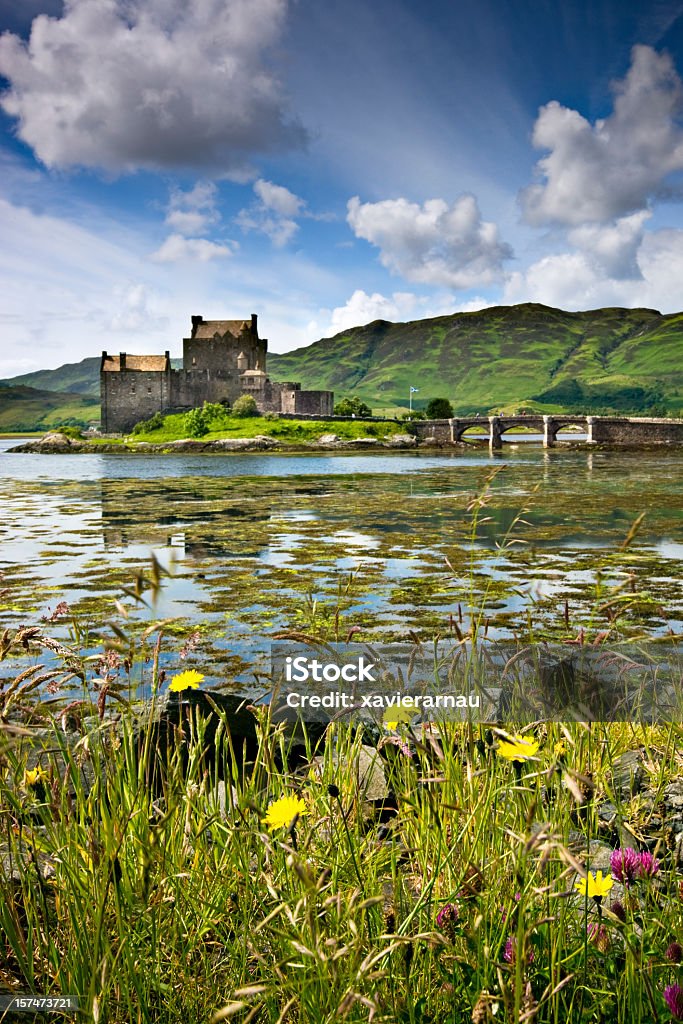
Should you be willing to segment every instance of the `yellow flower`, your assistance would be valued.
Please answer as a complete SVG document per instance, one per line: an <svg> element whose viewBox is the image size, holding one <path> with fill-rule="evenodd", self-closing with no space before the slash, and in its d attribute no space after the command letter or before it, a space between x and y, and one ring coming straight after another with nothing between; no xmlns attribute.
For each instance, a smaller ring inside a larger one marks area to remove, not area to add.
<svg viewBox="0 0 683 1024"><path fill-rule="evenodd" d="M47 780L48 774L41 766L37 765L35 768L25 771L23 782L24 787L34 787Z"/></svg>
<svg viewBox="0 0 683 1024"><path fill-rule="evenodd" d="M198 688L199 684L204 680L205 676L201 673L194 670L186 670L173 677L169 685L169 691L174 692L179 692L189 688Z"/></svg>
<svg viewBox="0 0 683 1024"><path fill-rule="evenodd" d="M272 803L268 808L265 817L265 821L268 827L271 831L285 826L289 826L296 817L309 813L306 807L304 800L299 797L291 796L285 796Z"/></svg>
<svg viewBox="0 0 683 1024"><path fill-rule="evenodd" d="M598 904L602 899L611 889L613 885L613 879L609 873L603 878L602 870L598 870L594 877L589 871L587 877L578 880L575 884L575 888L583 895L594 899Z"/></svg>
<svg viewBox="0 0 683 1024"><path fill-rule="evenodd" d="M523 762L534 757L539 748L539 743L535 740L526 738L520 735L516 735L507 740L500 740L498 747L498 754L505 759L515 762Z"/></svg>
<svg viewBox="0 0 683 1024"><path fill-rule="evenodd" d="M414 713L407 708L402 706L394 708L387 708L384 713L382 718L383 724L389 731L396 731L400 724L410 724Z"/></svg>

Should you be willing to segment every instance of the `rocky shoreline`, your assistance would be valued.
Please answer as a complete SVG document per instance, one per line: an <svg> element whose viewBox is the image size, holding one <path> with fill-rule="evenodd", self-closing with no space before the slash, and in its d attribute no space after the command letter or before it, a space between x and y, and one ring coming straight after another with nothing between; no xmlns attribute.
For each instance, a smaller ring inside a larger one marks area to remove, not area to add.
<svg viewBox="0 0 683 1024"><path fill-rule="evenodd" d="M431 440L419 441L409 433L392 435L383 440L371 437L344 440L334 433L325 434L315 441L285 441L265 435L259 435L249 438L226 438L207 441L189 438L157 443L132 441L104 443L72 439L61 433L48 433L43 437L8 449L8 453L75 454L154 454L255 452L262 451L287 453L291 452L375 450L410 450L420 447L453 447L453 445L440 444Z"/></svg>

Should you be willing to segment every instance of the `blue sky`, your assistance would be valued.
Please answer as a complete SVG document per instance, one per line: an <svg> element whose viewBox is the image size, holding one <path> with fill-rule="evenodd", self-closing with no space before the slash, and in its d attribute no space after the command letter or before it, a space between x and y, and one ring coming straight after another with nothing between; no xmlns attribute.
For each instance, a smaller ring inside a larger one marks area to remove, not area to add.
<svg viewBox="0 0 683 1024"><path fill-rule="evenodd" d="M179 353L192 314L231 319L255 312L272 351L285 351L376 318L403 320L526 300L580 310L604 305L649 306L668 312L683 309L683 2L618 3L482 0L422 4L391 0L348 0L338 5L302 0L0 0L0 73L3 77L0 154L0 377L74 361L102 350Z"/></svg>

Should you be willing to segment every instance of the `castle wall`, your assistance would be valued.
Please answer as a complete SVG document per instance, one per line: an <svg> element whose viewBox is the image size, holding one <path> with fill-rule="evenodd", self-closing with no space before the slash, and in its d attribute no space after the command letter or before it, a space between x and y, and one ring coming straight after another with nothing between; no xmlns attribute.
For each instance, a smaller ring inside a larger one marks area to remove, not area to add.
<svg viewBox="0 0 683 1024"><path fill-rule="evenodd" d="M333 415L334 396L333 392L321 390L296 390L293 394L294 412L299 414L308 415Z"/></svg>
<svg viewBox="0 0 683 1024"><path fill-rule="evenodd" d="M231 405L241 393L239 375L237 370L221 370L212 373L208 370L200 371L194 370L189 372L183 369L172 371L171 385L172 391L172 397L171 406L190 409L203 405L204 401L213 402L228 401Z"/></svg>
<svg viewBox="0 0 683 1024"><path fill-rule="evenodd" d="M148 419L157 412L164 412L171 404L170 371L157 371L123 370L101 374L102 426L105 433L128 432L138 421Z"/></svg>

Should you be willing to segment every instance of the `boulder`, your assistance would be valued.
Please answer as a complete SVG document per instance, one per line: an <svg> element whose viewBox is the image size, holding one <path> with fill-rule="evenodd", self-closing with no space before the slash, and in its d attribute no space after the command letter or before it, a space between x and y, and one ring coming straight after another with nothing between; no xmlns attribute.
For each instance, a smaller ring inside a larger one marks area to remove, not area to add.
<svg viewBox="0 0 683 1024"><path fill-rule="evenodd" d="M385 439L384 446L390 448L396 448L417 447L417 438L412 435L405 433L391 435Z"/></svg>
<svg viewBox="0 0 683 1024"><path fill-rule="evenodd" d="M34 443L40 448L47 447L61 446L72 447L72 440L66 435L60 432L49 432Z"/></svg>

